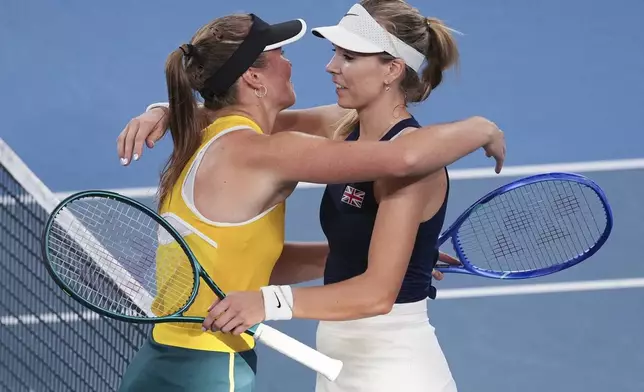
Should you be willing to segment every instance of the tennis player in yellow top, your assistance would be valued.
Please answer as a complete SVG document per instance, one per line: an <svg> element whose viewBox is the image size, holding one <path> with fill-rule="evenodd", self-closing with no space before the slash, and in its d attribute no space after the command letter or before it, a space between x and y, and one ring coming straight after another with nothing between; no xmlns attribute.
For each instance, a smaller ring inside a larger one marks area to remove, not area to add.
<svg viewBox="0 0 644 392"><path fill-rule="evenodd" d="M349 113L336 105L301 111L284 111L296 102L291 78L291 65L280 48L297 40L304 34L307 25L299 19L271 26L253 14L222 16L202 27L189 42L170 54L165 67L170 106L165 118L173 139L173 152L162 174L159 189L160 211L186 239L204 267L225 292L258 291L277 277L277 272L300 260L303 251L310 257L316 250L323 259L326 249L284 245L285 201L299 181L319 183L338 183L425 175L443 170L445 166L482 147L497 160L498 172L506 155L503 134L491 121L477 117L458 122L424 127L389 141L337 141L325 136ZM160 390L165 391L254 391L256 360L252 340L243 335L200 330L202 326L157 325L128 368L123 378L120 391ZM131 151L142 121L136 120L119 137L119 156L124 159ZM216 296L204 286L189 313L206 317ZM398 78L403 70L400 66L388 68L382 65L383 88ZM385 129L401 120L394 110L382 125ZM300 277L290 276L294 280L306 280L307 272L299 266ZM196 103L195 92L203 97L203 109ZM169 290L173 287L168 280L163 288ZM310 134L300 133L298 129L307 129Z"/></svg>

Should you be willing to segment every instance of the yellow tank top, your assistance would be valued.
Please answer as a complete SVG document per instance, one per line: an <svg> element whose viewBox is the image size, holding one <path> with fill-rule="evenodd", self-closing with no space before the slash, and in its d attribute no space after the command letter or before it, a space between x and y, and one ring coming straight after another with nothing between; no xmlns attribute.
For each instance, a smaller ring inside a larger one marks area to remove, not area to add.
<svg viewBox="0 0 644 392"><path fill-rule="evenodd" d="M201 145L191 160L187 164L177 182L161 207L160 212L180 233L202 266L224 292L250 290L257 290L268 283L273 268L283 249L284 239L285 204L281 203L243 223L225 223L213 222L202 216L196 208L193 200L194 178L204 152L217 138L225 133L240 129L252 129L259 133L263 133L256 123L245 117L233 115L219 118L205 129ZM154 340L162 344L206 351L236 352L245 351L254 347L254 339L246 334L235 336L218 332L202 332L200 323L163 323L155 325L153 332ZM195 301L184 313L189 316L206 316L208 308L217 297L202 279ZM172 287L172 273L163 274L158 263L157 268L157 296L154 305L158 307L173 301L166 293L173 292L176 300L177 286ZM173 244L160 245L160 249L166 247Z"/></svg>

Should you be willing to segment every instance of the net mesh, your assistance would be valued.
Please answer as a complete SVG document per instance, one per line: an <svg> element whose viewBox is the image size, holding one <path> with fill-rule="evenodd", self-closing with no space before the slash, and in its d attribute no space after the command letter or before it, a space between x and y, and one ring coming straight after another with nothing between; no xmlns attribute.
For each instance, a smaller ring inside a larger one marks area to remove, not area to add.
<svg viewBox="0 0 644 392"><path fill-rule="evenodd" d="M149 326L124 323L101 317L78 304L59 289L49 276L42 261L40 241L44 225L52 208L57 202L53 194L41 183L0 138L0 352L0 390L16 392L29 391L112 391L117 389L120 378L130 358L146 337Z"/></svg>
<svg viewBox="0 0 644 392"><path fill-rule="evenodd" d="M185 253L169 232L160 226L155 219L135 207L111 196L88 194L74 200L56 213L52 228L47 235L47 251L52 269L69 290L95 306L118 315L141 318L170 316L180 311L187 305L195 286L195 271Z"/></svg>

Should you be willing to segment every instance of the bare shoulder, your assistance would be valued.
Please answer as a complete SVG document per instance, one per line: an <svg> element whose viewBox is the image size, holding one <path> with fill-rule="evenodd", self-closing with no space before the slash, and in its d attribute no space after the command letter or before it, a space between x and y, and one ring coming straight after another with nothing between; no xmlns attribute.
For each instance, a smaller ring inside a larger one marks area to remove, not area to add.
<svg viewBox="0 0 644 392"><path fill-rule="evenodd" d="M248 153L252 153L252 149L248 148L254 145L267 142L270 135L259 133L250 127L246 129L239 129L219 136L217 141L213 144L217 144L220 148L228 150L237 154L247 155Z"/></svg>
<svg viewBox="0 0 644 392"><path fill-rule="evenodd" d="M218 165L222 165L234 167L238 169L242 169L261 159L258 155L261 155L262 150L272 136L260 133L251 128L239 129L216 136L217 138L204 153L204 158L211 156L216 156Z"/></svg>
<svg viewBox="0 0 644 392"><path fill-rule="evenodd" d="M399 177L394 177L383 179L376 181L375 186L376 195L378 199L386 197L395 197L418 198L425 200L435 199L435 196L444 195L448 180L447 174L444 167L429 174L421 176ZM411 127L407 127L394 137L391 141L404 137L414 132L423 131L421 128Z"/></svg>
<svg viewBox="0 0 644 392"><path fill-rule="evenodd" d="M383 192L382 194L390 194L396 192L420 192L424 194L429 194L431 190L437 187L440 189L447 185L447 175L445 170L443 168L423 176L417 176L397 178L390 178L379 180L379 186ZM393 140L404 137L414 132L422 131L422 128L408 127L399 132Z"/></svg>
<svg viewBox="0 0 644 392"><path fill-rule="evenodd" d="M421 128L411 127L407 127L399 132L398 135L395 136L393 140L397 139L395 138L403 137L410 134L414 132L421 131Z"/></svg>
<svg viewBox="0 0 644 392"><path fill-rule="evenodd" d="M247 221L286 199L296 184L279 184L271 174L269 167L250 164L260 159L252 159L256 155L253 148L258 146L258 142L270 137L260 134L250 128L229 132L220 136L205 150L195 177L194 188L194 200L196 208L207 218L214 221L235 223Z"/></svg>
<svg viewBox="0 0 644 392"><path fill-rule="evenodd" d="M415 193L423 195L430 195L437 187L441 188L447 185L447 178L444 168L424 176L396 177L392 177L376 181L376 190L378 195L383 195L406 194Z"/></svg>

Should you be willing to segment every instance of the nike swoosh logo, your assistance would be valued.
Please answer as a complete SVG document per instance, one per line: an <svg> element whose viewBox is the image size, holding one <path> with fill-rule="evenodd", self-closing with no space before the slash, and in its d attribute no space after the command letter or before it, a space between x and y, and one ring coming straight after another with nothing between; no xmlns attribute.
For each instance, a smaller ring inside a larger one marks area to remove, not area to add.
<svg viewBox="0 0 644 392"><path fill-rule="evenodd" d="M348 13L343 16L360 16L357 14L352 13Z"/></svg>
<svg viewBox="0 0 644 392"><path fill-rule="evenodd" d="M279 298L275 292L274 294L276 298L278 303L277 308L281 308L281 302Z"/></svg>

